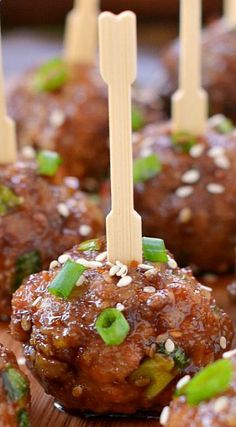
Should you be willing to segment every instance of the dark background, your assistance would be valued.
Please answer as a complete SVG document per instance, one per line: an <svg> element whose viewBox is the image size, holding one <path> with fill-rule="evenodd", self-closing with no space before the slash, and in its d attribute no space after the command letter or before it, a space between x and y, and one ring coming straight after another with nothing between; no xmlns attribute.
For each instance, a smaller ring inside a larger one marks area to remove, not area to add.
<svg viewBox="0 0 236 427"><path fill-rule="evenodd" d="M1 0L1 9L2 23L4 26L47 25L62 24L66 13L72 8L73 0ZM139 19L142 18L147 18L163 20L175 20L178 15L179 0L102 0L101 5L102 9L118 12L122 11L126 9L130 9L137 13ZM214 16L221 13L222 1L218 0L203 0L205 17Z"/></svg>

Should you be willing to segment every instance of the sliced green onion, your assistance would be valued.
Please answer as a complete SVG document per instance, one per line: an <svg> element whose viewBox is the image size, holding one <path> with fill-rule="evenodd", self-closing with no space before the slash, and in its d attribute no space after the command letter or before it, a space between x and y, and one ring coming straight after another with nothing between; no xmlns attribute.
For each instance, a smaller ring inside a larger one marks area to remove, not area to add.
<svg viewBox="0 0 236 427"><path fill-rule="evenodd" d="M58 169L62 162L62 159L58 153L54 151L45 150L38 152L37 158L38 170L39 174L47 176L55 176L58 170Z"/></svg>
<svg viewBox="0 0 236 427"><path fill-rule="evenodd" d="M19 427L30 427L30 419L29 415L25 410L21 410L18 414L18 421Z"/></svg>
<svg viewBox="0 0 236 427"><path fill-rule="evenodd" d="M15 291L21 284L24 278L30 275L31 274L36 273L40 271L42 267L42 262L41 255L39 251L32 251L22 255L17 259L15 267L15 273L13 281L12 286L13 291Z"/></svg>
<svg viewBox="0 0 236 427"><path fill-rule="evenodd" d="M210 365L205 368L200 372L187 384L179 390L177 391L177 395L185 395L188 403L192 405L198 405L200 402L208 400L228 390L233 376L233 366L230 360L224 360L222 359Z"/></svg>
<svg viewBox="0 0 236 427"><path fill-rule="evenodd" d="M161 239L155 238L143 237L143 252L145 260L153 262L162 262L164 263L168 261L167 251L163 240Z"/></svg>
<svg viewBox="0 0 236 427"><path fill-rule="evenodd" d="M147 383L148 385L145 392L147 398L152 399L165 389L168 384L174 379L177 374L174 369L174 363L171 358L156 354L152 359L148 359L143 362L138 369L134 371L130 377L130 380L140 387L139 382L141 379L141 384Z"/></svg>
<svg viewBox="0 0 236 427"><path fill-rule="evenodd" d="M133 165L133 176L134 182L135 184L146 181L154 177L161 172L162 166L157 154L151 154L147 156L135 159Z"/></svg>
<svg viewBox="0 0 236 427"><path fill-rule="evenodd" d="M132 108L132 127L133 131L137 131L144 127L145 123L145 119L142 110L136 106Z"/></svg>
<svg viewBox="0 0 236 427"><path fill-rule="evenodd" d="M16 369L11 367L2 373L2 378L4 387L10 399L14 402L18 401L26 396L26 395L29 391L29 387L27 382L23 375Z"/></svg>
<svg viewBox="0 0 236 427"><path fill-rule="evenodd" d="M67 260L61 271L57 275L49 286L48 289L49 292L54 295L60 297L68 298L70 295L78 280L86 269L84 266L71 260Z"/></svg>
<svg viewBox="0 0 236 427"><path fill-rule="evenodd" d="M130 327L127 321L122 313L118 310L114 308L108 308L104 310L100 314L97 319L95 325L97 331L105 343L110 346L117 345L121 344L125 339L129 333Z"/></svg>
<svg viewBox="0 0 236 427"><path fill-rule="evenodd" d="M66 66L62 59L58 58L54 58L49 61L41 66L35 73L32 79L32 85L33 89L37 92L49 92L54 91L59 89L67 82L68 76Z"/></svg>
<svg viewBox="0 0 236 427"><path fill-rule="evenodd" d="M10 188L4 185L0 184L0 216L5 215L10 209L14 208L22 203L22 198L18 197Z"/></svg>
<svg viewBox="0 0 236 427"><path fill-rule="evenodd" d="M166 351L164 344L161 344L158 349L158 353L164 354L172 358L175 364L175 368L178 370L182 370L186 368L190 363L190 361L185 352L182 348L178 347L175 347L175 351L170 354Z"/></svg>
<svg viewBox="0 0 236 427"><path fill-rule="evenodd" d="M229 119L223 116L222 119L222 121L218 123L215 127L215 129L219 132L223 134L226 134L232 132L234 130L234 126L233 122Z"/></svg>
<svg viewBox="0 0 236 427"><path fill-rule="evenodd" d="M88 251L99 251L101 247L101 244L100 239L93 239L82 242L78 247L78 249L83 252Z"/></svg>
<svg viewBox="0 0 236 427"><path fill-rule="evenodd" d="M186 132L177 132L172 134L172 144L178 149L179 149L184 152L188 153L193 146L197 143L197 141L196 137Z"/></svg>

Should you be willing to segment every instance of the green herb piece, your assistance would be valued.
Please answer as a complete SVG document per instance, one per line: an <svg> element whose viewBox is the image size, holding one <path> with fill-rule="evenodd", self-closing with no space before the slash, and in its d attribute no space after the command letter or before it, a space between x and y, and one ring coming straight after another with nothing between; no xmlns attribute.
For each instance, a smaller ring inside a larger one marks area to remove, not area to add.
<svg viewBox="0 0 236 427"><path fill-rule="evenodd" d="M173 351L170 355L166 350L164 344L161 344L158 349L158 353L165 354L167 357L167 355L172 358L175 364L175 368L182 371L184 369L190 364L190 361L185 352L182 348L178 347L175 348L174 353Z"/></svg>
<svg viewBox="0 0 236 427"><path fill-rule="evenodd" d="M18 401L26 396L29 391L29 387L27 382L23 376L17 369L11 367L2 373L2 378L4 387L10 399L14 402Z"/></svg>
<svg viewBox="0 0 236 427"><path fill-rule="evenodd" d="M234 126L233 122L229 119L223 116L222 119L222 121L218 123L215 127L215 129L219 132L223 134L226 134L232 132L234 130Z"/></svg>
<svg viewBox="0 0 236 427"><path fill-rule="evenodd" d="M142 242L143 240L143 252L145 260L153 262L162 262L164 263L168 261L167 251L163 240L161 239L155 238L143 237Z"/></svg>
<svg viewBox="0 0 236 427"><path fill-rule="evenodd" d="M178 149L186 153L189 153L190 149L197 143L197 141L196 137L186 132L177 132L172 134L172 144Z"/></svg>
<svg viewBox="0 0 236 427"><path fill-rule="evenodd" d="M130 327L126 319L122 313L118 310L114 308L107 308L101 312L96 321L95 326L97 331L105 343L110 346L117 345L121 344L125 339L129 333Z"/></svg>
<svg viewBox="0 0 236 427"><path fill-rule="evenodd" d="M32 79L32 85L33 89L37 92L49 92L57 90L61 88L66 82L68 78L68 74L67 71L66 66L62 59L58 58L54 58L49 61L38 68L34 75Z"/></svg>
<svg viewBox="0 0 236 427"><path fill-rule="evenodd" d="M145 118L143 113L141 109L136 106L132 108L132 129L133 131L137 131L144 127L145 123Z"/></svg>
<svg viewBox="0 0 236 427"><path fill-rule="evenodd" d="M209 365L200 372L186 385L176 392L178 396L185 395L188 403L192 405L198 405L200 402L208 400L218 395L227 391L229 387L232 380L233 374L233 367L231 361L222 359L217 361L213 364Z"/></svg>
<svg viewBox="0 0 236 427"><path fill-rule="evenodd" d="M25 410L21 410L18 415L18 421L19 427L30 427L30 420L29 415Z"/></svg>
<svg viewBox="0 0 236 427"><path fill-rule="evenodd" d="M157 154L151 154L145 157L141 157L134 160L133 167L133 175L134 183L136 184L142 182L144 182L154 177L158 174L160 173L162 168L161 163Z"/></svg>
<svg viewBox="0 0 236 427"><path fill-rule="evenodd" d="M9 210L18 206L22 203L22 198L18 197L10 188L4 185L0 184L0 216L5 215Z"/></svg>
<svg viewBox="0 0 236 427"><path fill-rule="evenodd" d="M142 383L148 383L145 394L148 399L152 399L165 389L168 384L175 378L176 374L174 367L174 363L172 359L168 357L157 354L152 359L148 359L143 362L138 369L134 371L130 377L130 380L138 386L140 379Z"/></svg>
<svg viewBox="0 0 236 427"><path fill-rule="evenodd" d="M88 240L81 243L78 247L79 250L83 252L88 251L99 251L101 247L101 244L100 239L91 239L93 240Z"/></svg>
<svg viewBox="0 0 236 427"><path fill-rule="evenodd" d="M32 251L22 255L17 259L15 267L15 274L12 286L13 291L15 291L21 284L24 278L30 275L31 274L36 273L40 271L42 267L42 263L41 256L39 251Z"/></svg>
<svg viewBox="0 0 236 427"><path fill-rule="evenodd" d="M86 269L84 266L69 259L65 264L62 269L54 279L48 288L49 292L54 295L60 297L68 298L70 295L77 282Z"/></svg>
<svg viewBox="0 0 236 427"><path fill-rule="evenodd" d="M55 176L57 172L59 167L62 163L62 159L58 153L54 151L45 150L38 152L37 158L38 170L39 174L47 176Z"/></svg>

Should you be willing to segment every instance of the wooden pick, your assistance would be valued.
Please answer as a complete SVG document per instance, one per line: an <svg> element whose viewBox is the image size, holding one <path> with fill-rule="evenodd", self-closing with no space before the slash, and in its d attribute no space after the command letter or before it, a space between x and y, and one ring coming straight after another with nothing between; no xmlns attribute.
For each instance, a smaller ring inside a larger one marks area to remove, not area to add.
<svg viewBox="0 0 236 427"><path fill-rule="evenodd" d="M201 87L201 6L202 8L201 0L181 0L180 23L180 52L179 83L179 90L172 96L172 124L174 132L185 131L197 135L204 133L208 114L208 100L206 92Z"/></svg>
<svg viewBox="0 0 236 427"><path fill-rule="evenodd" d="M224 15L226 20L229 27L235 28L236 26L236 0L224 0Z"/></svg>
<svg viewBox="0 0 236 427"><path fill-rule="evenodd" d="M2 59L2 50L1 31L0 27L0 164L7 164L16 161L17 157L17 151L15 123L11 118L7 116L5 99L4 90L3 68Z"/></svg>
<svg viewBox="0 0 236 427"><path fill-rule="evenodd" d="M97 24L99 9L99 0L75 0L74 7L72 11L68 15L66 19L66 24L64 42L64 58L67 62L89 64L94 63L96 58L97 38Z"/></svg>
<svg viewBox="0 0 236 427"><path fill-rule="evenodd" d="M142 236L141 217L134 211L133 198L133 173L132 150L131 107L131 84L135 81L137 64L136 17L132 12L124 12L117 16L107 12L100 14L99 24L100 66L102 77L108 85L109 91L109 108L110 142L111 185L112 203L112 209L106 220L107 241L108 249L108 260L113 263L118 260L126 264L132 261L142 262Z"/></svg>

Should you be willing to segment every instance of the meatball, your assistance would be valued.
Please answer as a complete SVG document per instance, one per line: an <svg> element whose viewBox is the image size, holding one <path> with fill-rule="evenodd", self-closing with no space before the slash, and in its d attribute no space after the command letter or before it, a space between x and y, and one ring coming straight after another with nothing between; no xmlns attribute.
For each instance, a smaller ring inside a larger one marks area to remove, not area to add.
<svg viewBox="0 0 236 427"><path fill-rule="evenodd" d="M165 240L166 244L182 266L189 265L196 271L210 271L222 273L234 266L236 235L236 224L235 220L236 210L236 135L231 123L222 116L213 116L209 121L205 134L199 137L195 137L185 133L172 133L170 123L166 123L160 126L148 126L139 134L135 134L134 152L135 158L134 171L138 173L135 179L135 207L142 217L144 235L151 236L159 236Z"/></svg>
<svg viewBox="0 0 236 427"><path fill-rule="evenodd" d="M203 85L209 94L210 106L210 115L222 113L236 122L235 104L236 98L236 63L235 59L236 51L236 30L227 28L225 21L222 19L211 24L203 33L203 40L202 44L203 54ZM179 46L179 42L176 41L168 46L163 52L162 57L162 62L164 69L165 77L161 79L161 84L157 84L161 96L164 100L167 109L170 113L170 98L177 88L178 84L178 72Z"/></svg>
<svg viewBox="0 0 236 427"><path fill-rule="evenodd" d="M206 427L210 426L219 427L232 427L236 425L236 352L232 351L225 354L226 359L230 356L230 361L232 365L233 376L227 388L224 392L216 393L211 398L202 401L197 405L192 406L186 401L186 397L184 396L177 398L171 403L170 408L165 409L161 418L163 418L163 425L167 427L179 427L179 421L181 418L181 427ZM206 374L208 368L205 368L202 372ZM222 376L222 371L218 373Z"/></svg>
<svg viewBox="0 0 236 427"><path fill-rule="evenodd" d="M30 71L24 76L21 77L9 87L7 100L9 113L16 123L20 146L31 145L37 149L46 149L55 150L62 155L65 174L79 177L81 188L92 191L97 189L99 181L107 176L109 168L108 131L108 108L107 89L95 67L80 65L69 66L58 60L53 60L38 69ZM138 96L133 115L134 130L138 129L153 119L154 112L158 113L160 106L153 98L152 103L142 102ZM55 72L58 79L59 70L59 85L55 77ZM54 73L51 78L52 70Z"/></svg>
<svg viewBox="0 0 236 427"><path fill-rule="evenodd" d="M20 371L13 353L6 349L0 343L0 427L30 427L30 417L29 413L30 409L30 392L29 383L27 377Z"/></svg>
<svg viewBox="0 0 236 427"><path fill-rule="evenodd" d="M22 342L28 367L47 392L53 396L57 402L67 410L90 411L101 414L116 413L130 414L139 411L159 411L169 401L177 380L185 374L192 374L222 355L222 339L225 347L230 347L233 334L232 323L226 314L217 307L208 289L198 283L189 269L180 269L168 251L163 262L149 262L145 258L142 265L134 262L124 266L118 259L114 265L108 262L105 238L84 242L61 256L48 270L31 276L26 283L17 290L13 298L13 313L11 321L11 332L17 340ZM73 277L74 270L82 268L80 276ZM24 327L25 317L29 323L28 329Z"/></svg>
<svg viewBox="0 0 236 427"><path fill-rule="evenodd" d="M10 301L12 292L18 287L25 276L40 270L48 265L48 263L62 252L78 242L84 239L84 236L101 235L103 228L103 221L101 211L82 193L74 188L79 185L76 178L68 177L64 179L64 184L56 185L39 175L35 161L19 161L14 164L0 167L0 251L1 255L0 264L0 317L2 321L10 315Z"/></svg>

